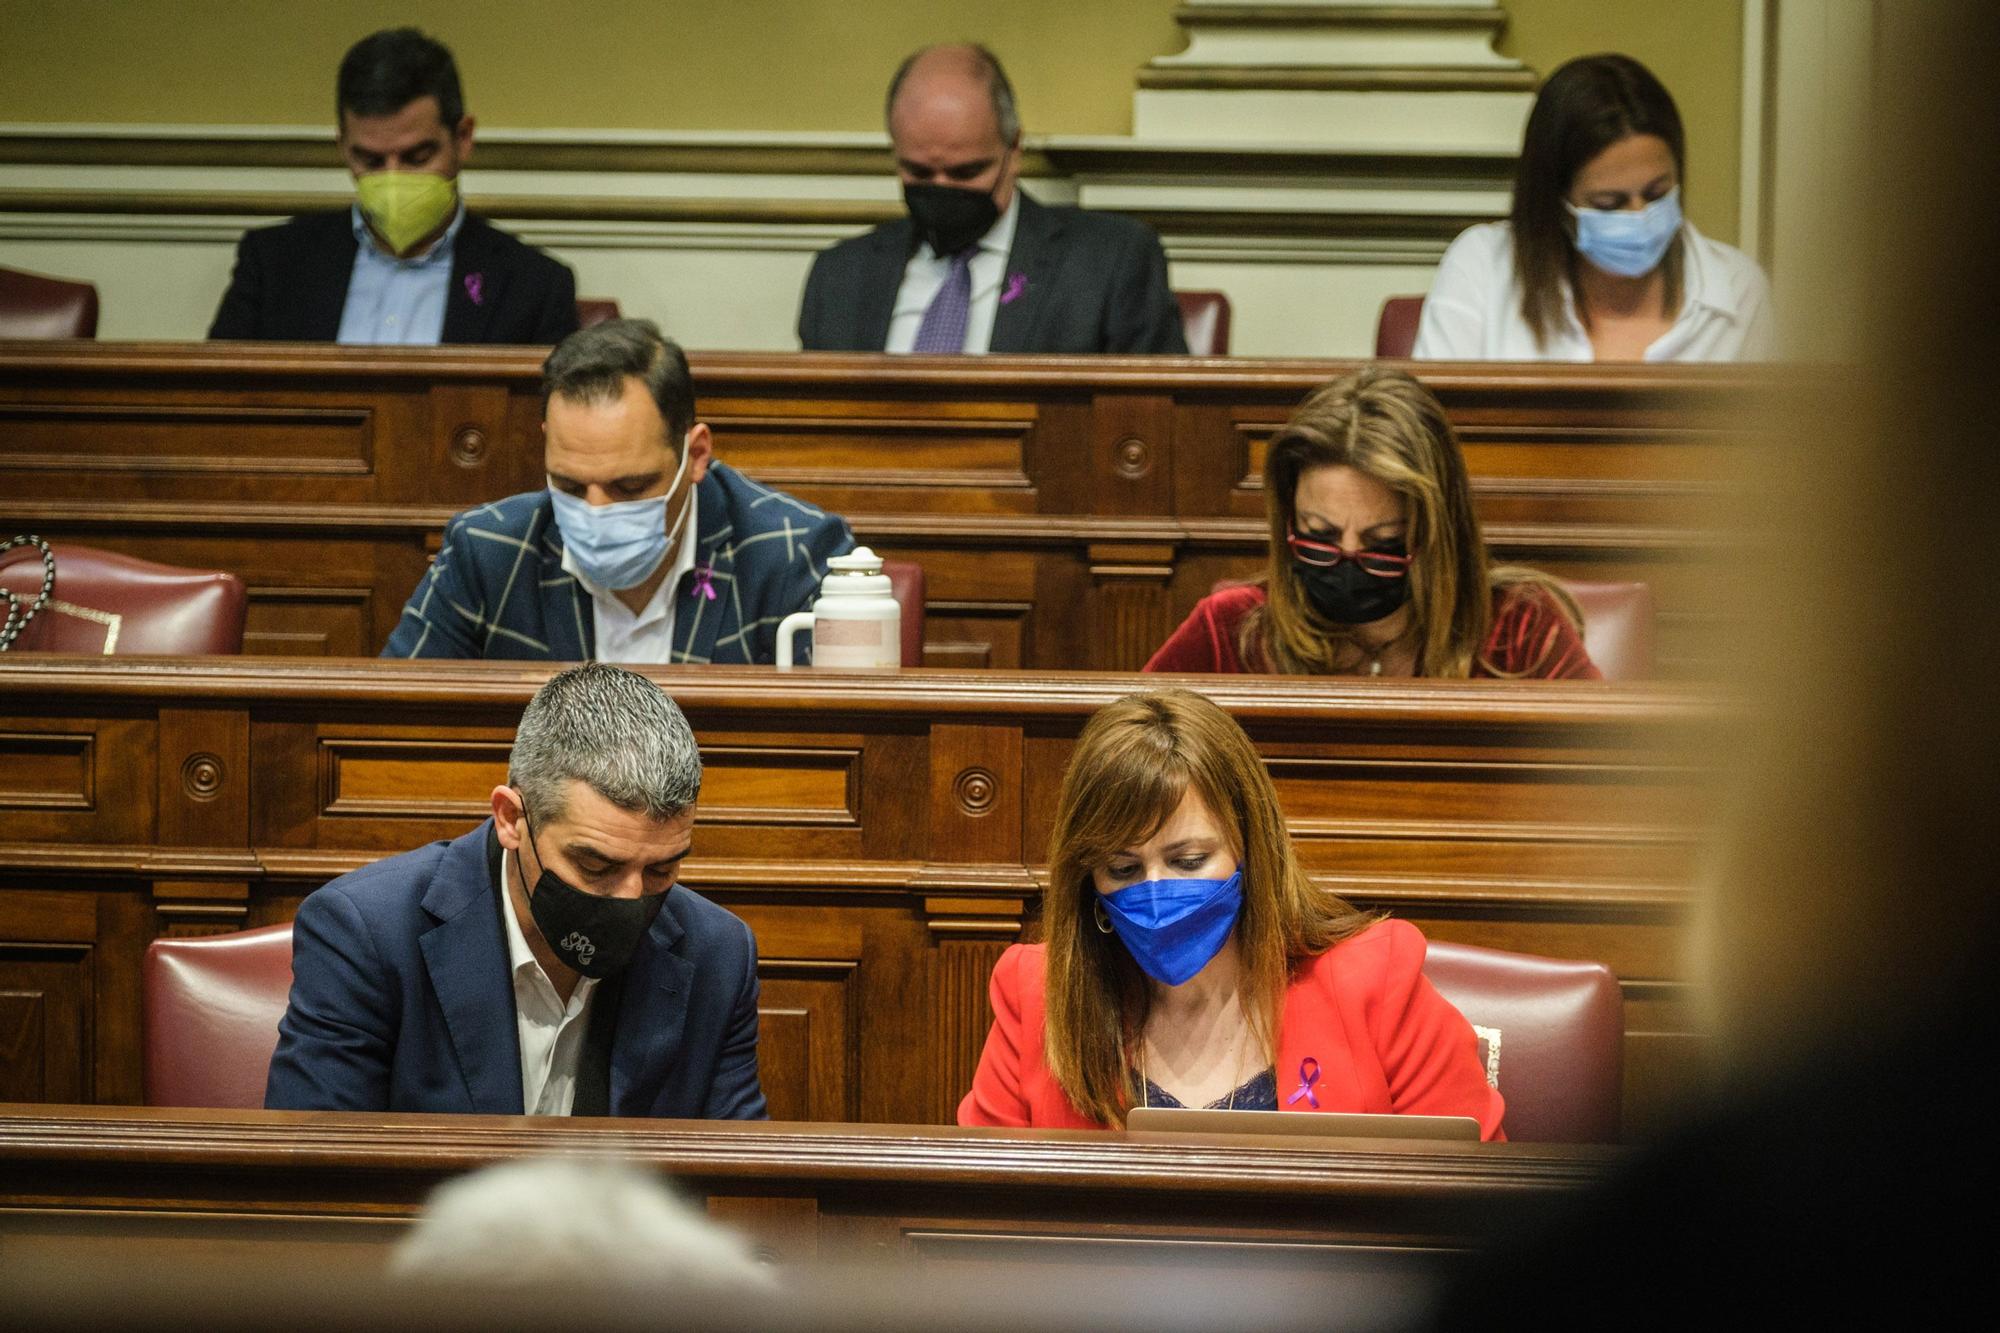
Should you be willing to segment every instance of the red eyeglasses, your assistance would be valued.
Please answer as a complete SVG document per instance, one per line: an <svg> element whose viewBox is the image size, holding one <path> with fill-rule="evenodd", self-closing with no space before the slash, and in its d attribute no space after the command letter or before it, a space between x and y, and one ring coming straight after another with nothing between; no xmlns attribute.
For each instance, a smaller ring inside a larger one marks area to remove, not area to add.
<svg viewBox="0 0 2000 1333"><path fill-rule="evenodd" d="M1316 567L1334 567L1344 562L1352 562L1364 572L1382 578L1397 578L1408 573L1413 557L1406 553L1371 550L1349 552L1337 545L1302 537L1295 531L1288 531L1287 542L1293 555L1300 563Z"/></svg>

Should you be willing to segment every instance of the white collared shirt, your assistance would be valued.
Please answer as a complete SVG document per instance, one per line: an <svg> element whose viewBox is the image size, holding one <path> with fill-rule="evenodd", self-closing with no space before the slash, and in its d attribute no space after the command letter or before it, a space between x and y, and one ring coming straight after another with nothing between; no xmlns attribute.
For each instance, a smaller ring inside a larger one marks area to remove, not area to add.
<svg viewBox="0 0 2000 1333"><path fill-rule="evenodd" d="M534 955L526 940L506 886L515 864L511 852L502 848L501 896L511 975L516 1007L524 1113L531 1115L567 1116L572 1113L579 1065L596 978L580 978L566 1005Z"/></svg>
<svg viewBox="0 0 2000 1333"><path fill-rule="evenodd" d="M1454 240L1441 261L1425 303L1413 354L1418 359L1593 362L1595 356L1588 333L1576 316L1573 296L1565 283L1563 312L1547 346L1539 345L1521 313L1521 295L1515 274L1511 224L1503 221L1472 226ZM1682 307L1673 324L1643 354L1646 362L1750 361L1771 359L1774 351L1774 329L1768 281L1756 263L1736 248L1704 237L1689 222L1683 222L1684 274Z"/></svg>
<svg viewBox="0 0 2000 1333"><path fill-rule="evenodd" d="M962 352L973 354L988 353L1020 209L1020 194L1018 185L1008 207L977 243L978 251L969 262L971 297ZM922 242L907 264L894 304L884 351L891 353L908 353L913 349L924 312L945 281L950 269L950 259L938 257L927 242Z"/></svg>
<svg viewBox="0 0 2000 1333"><path fill-rule="evenodd" d="M610 590L600 587L577 569L566 547L561 565L592 598L596 660L609 663L664 664L671 662L677 591L681 582L697 563L698 483L687 492L688 514L683 523L680 544L667 573L644 609L636 615Z"/></svg>

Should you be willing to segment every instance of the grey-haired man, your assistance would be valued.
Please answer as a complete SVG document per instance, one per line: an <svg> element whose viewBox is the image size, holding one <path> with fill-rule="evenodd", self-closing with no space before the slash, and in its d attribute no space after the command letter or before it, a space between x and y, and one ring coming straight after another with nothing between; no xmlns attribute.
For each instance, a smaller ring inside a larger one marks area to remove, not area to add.
<svg viewBox="0 0 2000 1333"><path fill-rule="evenodd" d="M679 709L649 680L616 666L589 663L554 676L528 704L516 734L507 782L492 791L493 816L466 836L399 855L335 880L307 898L295 921L292 989L267 1084L267 1108L377 1110L749 1119L766 1116L756 1057L758 989L754 938L743 921L675 883L691 844L702 769L692 733Z"/></svg>

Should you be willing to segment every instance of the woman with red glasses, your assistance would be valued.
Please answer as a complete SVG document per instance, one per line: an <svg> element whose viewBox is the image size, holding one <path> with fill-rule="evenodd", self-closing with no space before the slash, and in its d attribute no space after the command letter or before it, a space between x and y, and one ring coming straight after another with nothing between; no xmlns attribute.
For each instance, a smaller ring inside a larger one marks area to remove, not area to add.
<svg viewBox="0 0 2000 1333"><path fill-rule="evenodd" d="M1370 367L1337 380L1310 396L1270 445L1263 474L1272 541L1269 568L1257 582L1216 591L1204 599L1146 665L1146 671L1532 678L1599 678L1582 641L1578 609L1556 581L1532 569L1491 565L1473 508L1464 457L1440 403L1422 384L1404 372Z"/></svg>

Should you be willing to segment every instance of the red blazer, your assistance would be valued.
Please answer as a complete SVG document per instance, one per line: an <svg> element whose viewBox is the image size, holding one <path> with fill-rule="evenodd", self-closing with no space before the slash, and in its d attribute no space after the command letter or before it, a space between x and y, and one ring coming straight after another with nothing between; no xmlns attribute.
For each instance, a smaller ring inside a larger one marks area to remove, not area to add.
<svg viewBox="0 0 2000 1333"><path fill-rule="evenodd" d="M1545 593L1527 590L1495 591L1493 626L1481 657L1505 673L1516 674L1532 669L1533 679L1600 679L1602 674L1590 660L1578 629ZM1225 588L1204 598L1142 669L1149 672L1239 673L1269 669L1246 664L1238 649L1239 630L1248 613L1267 602L1267 589L1259 583ZM1482 663L1474 663L1473 677L1493 675Z"/></svg>
<svg viewBox="0 0 2000 1333"><path fill-rule="evenodd" d="M1343 941L1308 963L1286 990L1280 1021L1276 1070L1280 1109L1343 1112L1467 1115L1479 1120L1482 1140L1500 1139L1504 1100L1486 1081L1471 1024L1421 974L1427 946L1421 932L1405 921L1387 920ZM1002 955L990 982L994 1019L970 1090L958 1107L959 1124L1046 1128L1103 1128L1073 1107L1045 1065L1044 945L1014 945ZM1311 1098L1289 1101L1301 1086L1302 1064L1315 1059L1319 1073Z"/></svg>

